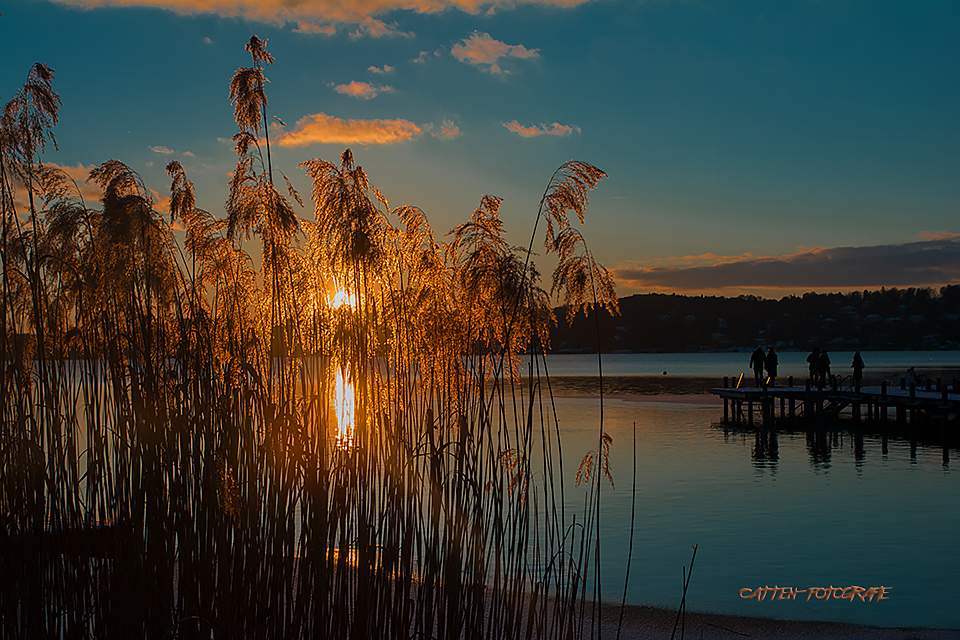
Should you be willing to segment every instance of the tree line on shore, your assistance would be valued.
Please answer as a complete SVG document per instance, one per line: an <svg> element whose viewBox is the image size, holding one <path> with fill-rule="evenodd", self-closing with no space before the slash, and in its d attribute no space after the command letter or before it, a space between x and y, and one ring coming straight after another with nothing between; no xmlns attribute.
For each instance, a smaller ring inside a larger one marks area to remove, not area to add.
<svg viewBox="0 0 960 640"><path fill-rule="evenodd" d="M759 344L771 345L781 350L806 350L817 347L839 350L911 350L960 348L960 285L949 285L938 288L887 288L840 293L807 293L800 296L787 296L777 300L748 295L733 297L666 294L641 294L619 299L621 315L615 317L600 310L601 350L633 352L653 351L672 352L712 350L717 351L752 348ZM564 313L557 313L558 323L550 333L554 351L565 352L590 351L596 348L595 319L580 313L570 322Z"/></svg>

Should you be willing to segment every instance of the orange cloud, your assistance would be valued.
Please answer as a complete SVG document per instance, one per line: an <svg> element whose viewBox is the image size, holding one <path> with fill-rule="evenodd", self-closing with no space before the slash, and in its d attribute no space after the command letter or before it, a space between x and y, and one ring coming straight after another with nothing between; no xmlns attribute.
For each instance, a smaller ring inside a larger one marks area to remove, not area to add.
<svg viewBox="0 0 960 640"><path fill-rule="evenodd" d="M272 0L53 0L61 4L82 8L115 7L149 7L163 9L186 15L213 14L225 17L236 17L258 22L281 24L288 22L305 23L344 23L364 25L367 19L400 10L429 14L437 13L452 9L475 15L493 9L511 9L519 5L534 5L572 7L585 3L589 0L302 0L279 2Z"/></svg>
<svg viewBox="0 0 960 640"><path fill-rule="evenodd" d="M460 136L461 134L459 127L450 119L444 118L441 124L439 132L434 132L430 135L439 139L446 140L454 139Z"/></svg>
<svg viewBox="0 0 960 640"><path fill-rule="evenodd" d="M376 85L364 82L351 81L349 84L341 84L334 87L335 91L342 94L367 100L371 99L382 93L387 93L394 92L393 86L385 85Z"/></svg>
<svg viewBox="0 0 960 640"><path fill-rule="evenodd" d="M175 151L161 145L151 146L150 149L155 152L167 155L174 154Z"/></svg>
<svg viewBox="0 0 960 640"><path fill-rule="evenodd" d="M297 121L292 131L281 131L275 140L280 146L290 148L306 146L314 144L369 145L383 145L405 142L421 135L424 130L415 123L401 119L345 120L322 113L305 116Z"/></svg>
<svg viewBox="0 0 960 640"><path fill-rule="evenodd" d="M321 25L309 21L301 20L297 20L297 28L292 31L295 33L314 35L334 35L336 32L336 26L332 24L325 24Z"/></svg>
<svg viewBox="0 0 960 640"><path fill-rule="evenodd" d="M59 165L55 163L45 162L44 166L55 168L62 171L72 178L79 188L79 192L87 206L99 201L102 197L103 193L99 186L93 182L87 182L90 173L95 167L95 165L85 166L79 162L75 167L69 166Z"/></svg>
<svg viewBox="0 0 960 640"><path fill-rule="evenodd" d="M539 49L528 49L522 45L509 45L492 38L489 34L475 31L470 37L455 45L451 49L451 54L461 62L483 67L488 66L489 73L496 74L504 72L498 63L502 58L535 59L539 56Z"/></svg>
<svg viewBox="0 0 960 640"><path fill-rule="evenodd" d="M151 188L148 188L149 193L154 203L154 209L159 213L167 216L170 212L171 197L169 194L162 196L155 190ZM179 225L175 228L180 228Z"/></svg>
<svg viewBox="0 0 960 640"><path fill-rule="evenodd" d="M370 72L383 75L392 73L394 71L394 67L385 64L382 68L372 65L367 68Z"/></svg>
<svg viewBox="0 0 960 640"><path fill-rule="evenodd" d="M521 125L517 120L507 123L503 123L503 126L513 133L516 133L522 137L534 137L543 135L562 136L566 136L571 135L575 130L578 134L582 131L576 126L565 125L555 122L551 125L542 124L530 126Z"/></svg>
<svg viewBox="0 0 960 640"><path fill-rule="evenodd" d="M360 22L356 31L350 34L350 38L355 40L365 36L373 38L388 37L414 37L413 32L405 32L401 31L396 23L387 24L380 20L367 16Z"/></svg>
<svg viewBox="0 0 960 640"><path fill-rule="evenodd" d="M918 238L922 240L932 240L955 239L960 239L960 234L943 231L936 232L922 232L918 234Z"/></svg>
<svg viewBox="0 0 960 640"><path fill-rule="evenodd" d="M43 162L44 166L48 168L57 169L66 174L76 183L76 190L71 192L69 198L75 198L79 192L85 207L93 207L102 197L102 191L98 185L86 182L90 172L96 166L92 165L86 167L79 162L76 167L60 165L50 162ZM18 215L24 218L28 217L30 209L29 200L26 188L20 181L14 178L14 207ZM43 205L42 199L35 195L34 204L38 211L42 209Z"/></svg>

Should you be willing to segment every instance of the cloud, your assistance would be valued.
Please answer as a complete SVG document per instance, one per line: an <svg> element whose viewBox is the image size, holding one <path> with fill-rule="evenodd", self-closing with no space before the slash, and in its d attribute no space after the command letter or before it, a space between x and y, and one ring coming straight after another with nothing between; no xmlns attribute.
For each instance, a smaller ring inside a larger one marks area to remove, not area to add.
<svg viewBox="0 0 960 640"><path fill-rule="evenodd" d="M918 234L918 238L922 240L954 239L960 238L960 234L943 231L939 231L937 232L922 232Z"/></svg>
<svg viewBox="0 0 960 640"><path fill-rule="evenodd" d="M387 24L380 20L367 16L359 24L357 30L350 34L350 38L355 40L364 37L378 38L385 37L399 37L412 38L416 36L411 32L405 32L401 31L396 23Z"/></svg>
<svg viewBox="0 0 960 640"><path fill-rule="evenodd" d="M440 126L440 131L431 133L433 137L444 140L451 140L459 137L461 134L459 127L450 119L444 118Z"/></svg>
<svg viewBox="0 0 960 640"><path fill-rule="evenodd" d="M161 145L156 145L158 146L154 146L148 147L154 152L163 154L168 155L176 153L175 151Z"/></svg>
<svg viewBox="0 0 960 640"><path fill-rule="evenodd" d="M296 33L314 35L326 35L328 36L336 34L336 26L333 24L317 24L309 21L299 20L297 23L297 28L292 31Z"/></svg>
<svg viewBox="0 0 960 640"><path fill-rule="evenodd" d="M390 93L395 91L394 88L388 85L376 85L364 82L351 81L349 84L341 84L334 87L335 91L342 94L367 100L371 99L382 93Z"/></svg>
<svg viewBox="0 0 960 640"><path fill-rule="evenodd" d="M184 150L183 155L189 157L194 157L195 155L193 152L189 151L185 151Z"/></svg>
<svg viewBox="0 0 960 640"><path fill-rule="evenodd" d="M394 67L385 64L382 68L372 65L367 68L370 72L383 75L390 74L394 71Z"/></svg>
<svg viewBox="0 0 960 640"><path fill-rule="evenodd" d="M417 57L410 60L410 62L420 64L427 62L431 57L439 57L441 54L440 50L435 50L432 54L427 51L421 51Z"/></svg>
<svg viewBox="0 0 960 640"><path fill-rule="evenodd" d="M366 145L384 145L405 142L421 135L424 130L415 123L401 119L346 120L321 113L306 116L298 120L291 131L281 131L275 139L280 146L291 148L315 144Z"/></svg>
<svg viewBox="0 0 960 640"><path fill-rule="evenodd" d="M503 123L503 126L512 132L524 137L534 137L543 135L562 136L566 136L571 135L574 131L579 134L581 131L579 127L574 125L563 125L557 122L550 125L542 124L530 126L520 125L517 120L507 123Z"/></svg>
<svg viewBox="0 0 960 640"><path fill-rule="evenodd" d="M162 196L155 190L151 188L148 188L149 193L153 200L154 204L154 209L159 213L166 215L170 213L171 196L169 194ZM183 229L180 225L176 225L175 228Z"/></svg>
<svg viewBox="0 0 960 640"><path fill-rule="evenodd" d="M489 34L475 31L470 37L455 45L451 49L452 55L460 61L465 63L487 68L490 73L494 74L505 73L498 63L502 58L534 59L539 57L539 49L528 49L522 45L509 45L492 38Z"/></svg>
<svg viewBox="0 0 960 640"><path fill-rule="evenodd" d="M334 0L293 0L280 2L273 0L53 0L61 4L82 8L117 7L150 7L162 9L185 15L210 14L278 25L290 22L310 22L315 24L340 23L360 25L362 30L366 19L402 10L425 14L439 13L452 9L475 15L497 8L506 10L521 5L574 7L590 0Z"/></svg>
<svg viewBox="0 0 960 640"><path fill-rule="evenodd" d="M798 291L920 286L932 286L960 282L960 234L942 233L906 244L804 249L795 254L773 257L760 257L750 254L739 256L688 256L678 259L679 266L649 266L614 269L612 273L617 281L632 289L685 292L737 290L789 290Z"/></svg>
<svg viewBox="0 0 960 640"><path fill-rule="evenodd" d="M103 193L100 187L94 182L87 182L91 171L95 168L95 165L84 166L81 162L74 166L64 165L48 162L43 162L44 166L57 169L67 174L75 182L84 201L86 206L90 206L94 203L98 202L102 197Z"/></svg>
<svg viewBox="0 0 960 640"><path fill-rule="evenodd" d="M209 37L202 37L202 42L207 45L211 45L215 42Z"/></svg>

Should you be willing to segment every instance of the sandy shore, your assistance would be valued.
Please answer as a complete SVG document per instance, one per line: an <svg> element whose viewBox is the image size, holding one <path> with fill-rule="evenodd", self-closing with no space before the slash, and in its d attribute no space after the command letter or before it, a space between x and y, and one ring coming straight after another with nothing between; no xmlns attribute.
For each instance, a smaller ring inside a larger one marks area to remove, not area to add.
<svg viewBox="0 0 960 640"><path fill-rule="evenodd" d="M683 638L691 640L730 640L738 638L768 638L785 640L804 639L829 640L853 639L860 640L937 640L960 639L960 630L942 629L884 628L850 625L836 622L792 621L687 612L683 621ZM629 606L624 609L623 624L618 637L622 640L658 640L671 638L677 618L677 612L668 610L642 606ZM602 639L613 640L617 639L617 624L620 614L619 606L604 605L602 613L603 626L601 630ZM681 628L677 625L675 638L681 638ZM588 638L590 632L587 628L583 637Z"/></svg>

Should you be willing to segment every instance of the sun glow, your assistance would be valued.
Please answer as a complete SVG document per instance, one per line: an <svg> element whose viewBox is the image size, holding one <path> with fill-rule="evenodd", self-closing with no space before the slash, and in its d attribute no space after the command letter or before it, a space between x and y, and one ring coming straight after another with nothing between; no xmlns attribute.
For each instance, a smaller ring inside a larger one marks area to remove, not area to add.
<svg viewBox="0 0 960 640"><path fill-rule="evenodd" d="M343 289L338 287L331 301L331 306L338 308L345 306L357 307L357 299L356 294L348 293Z"/></svg>

